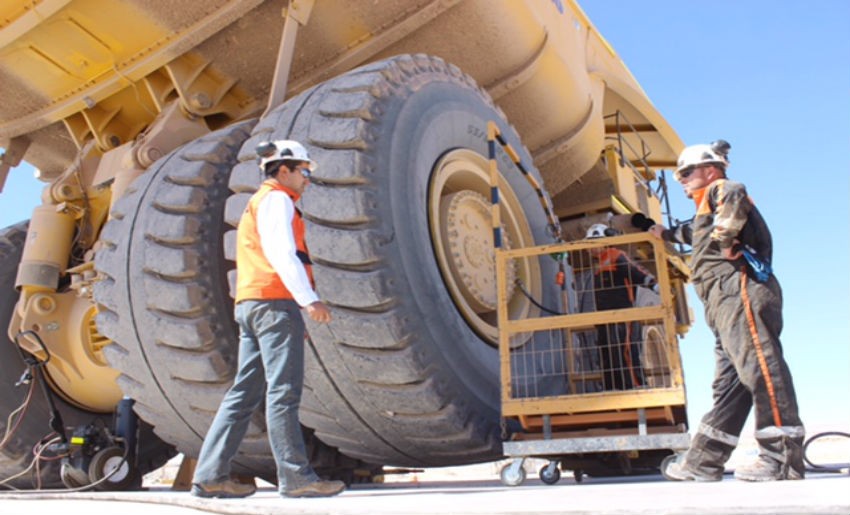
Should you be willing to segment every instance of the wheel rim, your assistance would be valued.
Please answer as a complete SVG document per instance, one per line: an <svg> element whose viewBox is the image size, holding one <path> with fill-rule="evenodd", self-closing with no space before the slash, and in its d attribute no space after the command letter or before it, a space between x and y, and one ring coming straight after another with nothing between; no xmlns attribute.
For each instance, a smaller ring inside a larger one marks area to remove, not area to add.
<svg viewBox="0 0 850 515"><path fill-rule="evenodd" d="M431 236L441 273L457 308L465 320L487 343L494 346L498 344L495 259L489 197L490 193L488 162L483 156L466 149L458 149L447 153L437 162L432 174L429 193L429 217ZM533 298L540 299L543 290L539 265L535 260L512 260L508 267L508 315L510 319L526 318L538 311L529 299L514 283L518 279ZM521 204L512 187L501 176L499 180L500 210L504 249L534 246L533 235ZM511 347L522 345L530 338L530 334L517 334L511 338Z"/></svg>
<svg viewBox="0 0 850 515"><path fill-rule="evenodd" d="M129 467L124 459L122 455L114 455L107 458L103 463L101 469L102 478L109 476L108 482L113 483L122 483L129 475Z"/></svg>

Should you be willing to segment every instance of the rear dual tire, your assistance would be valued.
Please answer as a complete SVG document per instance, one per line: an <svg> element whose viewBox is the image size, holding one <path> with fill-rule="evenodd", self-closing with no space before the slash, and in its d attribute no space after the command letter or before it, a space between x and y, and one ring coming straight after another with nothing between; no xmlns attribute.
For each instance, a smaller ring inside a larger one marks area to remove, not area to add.
<svg viewBox="0 0 850 515"><path fill-rule="evenodd" d="M259 142L292 138L306 144L319 166L301 202L319 295L331 306L334 319L329 325L308 324L305 385L300 414L303 423L314 430L314 467L340 473L372 463L408 466L441 466L485 461L501 455L499 364L492 307L481 284L468 282L447 257L442 204L457 190L471 191L473 206L489 193L486 170L486 124L493 119L527 165L532 160L501 113L468 76L435 57L400 56L360 68L295 97L258 122L229 127L190 143L159 161L132 185L102 232L103 247L95 262L104 279L95 288L99 330L115 342L104 350L111 365L120 371L119 385L136 401L135 409L162 438L195 457L234 371L237 338L226 278L233 275L235 228L248 200L261 181L253 150ZM498 157L504 180L507 240L522 247L547 241L545 216L535 193L501 150ZM234 472L276 479L262 413L257 412L234 462ZM530 265L517 273L543 302L550 302L555 292L540 285L543 271ZM472 249L486 248L486 237L471 231ZM529 301L516 297L513 310L528 312ZM475 207L462 213L475 216Z"/></svg>

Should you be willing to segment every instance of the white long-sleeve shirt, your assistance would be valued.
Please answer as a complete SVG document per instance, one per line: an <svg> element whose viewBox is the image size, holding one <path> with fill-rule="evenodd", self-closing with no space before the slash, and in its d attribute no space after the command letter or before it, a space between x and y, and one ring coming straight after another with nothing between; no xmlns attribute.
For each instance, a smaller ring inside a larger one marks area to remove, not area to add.
<svg viewBox="0 0 850 515"><path fill-rule="evenodd" d="M296 253L297 249L292 229L292 224L295 213L295 207L293 201L285 192L274 190L264 196L257 209L257 228L263 253L295 300L300 306L304 307L319 300L318 296L311 286L306 270Z"/></svg>

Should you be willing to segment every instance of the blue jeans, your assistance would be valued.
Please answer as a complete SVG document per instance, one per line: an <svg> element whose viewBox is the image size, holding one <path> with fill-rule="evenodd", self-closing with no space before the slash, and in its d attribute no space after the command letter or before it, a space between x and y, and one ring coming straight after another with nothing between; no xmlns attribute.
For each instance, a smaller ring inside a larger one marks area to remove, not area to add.
<svg viewBox="0 0 850 515"><path fill-rule="evenodd" d="M231 463L247 431L252 413L260 406L265 395L266 423L271 448L276 464L280 493L305 486L319 479L308 460L302 432L298 417L298 409L302 392L304 369L304 323L298 304L292 300L249 301L238 302L235 309L235 317L240 329L238 368L233 384L225 395L202 445L192 483L217 483L229 478Z"/></svg>

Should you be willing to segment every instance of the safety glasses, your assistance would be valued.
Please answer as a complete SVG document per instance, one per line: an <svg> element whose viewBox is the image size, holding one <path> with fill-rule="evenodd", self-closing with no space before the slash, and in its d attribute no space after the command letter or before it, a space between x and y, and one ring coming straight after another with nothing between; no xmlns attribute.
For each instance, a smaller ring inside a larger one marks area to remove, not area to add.
<svg viewBox="0 0 850 515"><path fill-rule="evenodd" d="M677 174L676 179L679 180L685 179L689 177L689 176L697 169L693 167L683 170Z"/></svg>
<svg viewBox="0 0 850 515"><path fill-rule="evenodd" d="M294 173L295 172L300 172L302 176L306 179L310 179L312 174L309 168L308 168L304 166L300 166L302 167L297 167L291 171Z"/></svg>
<svg viewBox="0 0 850 515"><path fill-rule="evenodd" d="M689 177L695 172L705 168L704 166L694 166L681 171L677 173L675 178L678 182Z"/></svg>

